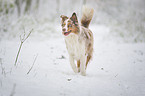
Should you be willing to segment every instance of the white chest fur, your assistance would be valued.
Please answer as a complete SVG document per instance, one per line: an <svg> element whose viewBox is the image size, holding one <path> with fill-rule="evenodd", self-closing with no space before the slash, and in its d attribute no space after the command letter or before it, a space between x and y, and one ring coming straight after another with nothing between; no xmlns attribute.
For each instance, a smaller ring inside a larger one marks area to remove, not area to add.
<svg viewBox="0 0 145 96"><path fill-rule="evenodd" d="M85 50L84 46L85 47L83 42L80 42L79 40L79 36L74 34L70 34L69 36L65 37L66 46L68 51L69 55L73 56L74 59L79 60L80 59L82 54L84 54L84 48Z"/></svg>

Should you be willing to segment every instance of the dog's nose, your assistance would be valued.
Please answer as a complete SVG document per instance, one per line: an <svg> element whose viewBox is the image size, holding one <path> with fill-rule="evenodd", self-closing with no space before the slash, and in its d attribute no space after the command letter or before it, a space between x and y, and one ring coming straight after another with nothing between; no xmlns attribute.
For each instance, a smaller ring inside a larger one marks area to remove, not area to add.
<svg viewBox="0 0 145 96"><path fill-rule="evenodd" d="M62 31L66 31L65 27L64 29L63 27Z"/></svg>

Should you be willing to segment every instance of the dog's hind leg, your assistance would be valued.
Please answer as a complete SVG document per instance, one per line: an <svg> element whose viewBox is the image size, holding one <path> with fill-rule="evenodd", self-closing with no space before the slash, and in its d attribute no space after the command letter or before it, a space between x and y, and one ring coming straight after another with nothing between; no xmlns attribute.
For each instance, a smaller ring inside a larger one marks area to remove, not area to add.
<svg viewBox="0 0 145 96"><path fill-rule="evenodd" d="M82 56L80 60L80 64L81 62L80 67L81 75L85 76L86 74L86 69L85 71L86 65L85 66L86 62L86 58L85 57L87 56Z"/></svg>
<svg viewBox="0 0 145 96"><path fill-rule="evenodd" d="M80 60L78 60L77 63L78 72L80 72Z"/></svg>
<svg viewBox="0 0 145 96"><path fill-rule="evenodd" d="M87 67L87 66L91 58L90 54L89 56L88 54L86 64L86 69Z"/></svg>
<svg viewBox="0 0 145 96"><path fill-rule="evenodd" d="M74 58L71 56L69 56L70 63L72 68L75 73L78 73L78 70L74 62Z"/></svg>
<svg viewBox="0 0 145 96"><path fill-rule="evenodd" d="M87 69L87 66L92 57L93 53L93 49L92 44L89 44L89 48L88 46L89 53L87 54L86 67Z"/></svg>

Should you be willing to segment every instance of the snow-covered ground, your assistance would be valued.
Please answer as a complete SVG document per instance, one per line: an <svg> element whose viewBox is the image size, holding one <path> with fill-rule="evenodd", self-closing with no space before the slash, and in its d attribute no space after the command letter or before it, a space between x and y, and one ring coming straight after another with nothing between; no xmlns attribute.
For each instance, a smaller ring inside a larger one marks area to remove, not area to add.
<svg viewBox="0 0 145 96"><path fill-rule="evenodd" d="M110 37L109 39L110 29L103 25L90 25L90 29L93 31L95 40L94 45L94 53L93 60L89 64L87 70L87 76L82 76L79 74L75 74L72 70L69 63L68 56L63 37L61 34L61 30L60 25L54 36L51 33L51 37L43 39L39 39L38 37L33 36L33 32L27 40L23 44L18 60L17 66L14 66L15 60L20 43L20 41L16 39L8 40L3 38L0 42L0 96L145 96L145 43L125 43ZM56 36L56 33L59 34Z"/></svg>

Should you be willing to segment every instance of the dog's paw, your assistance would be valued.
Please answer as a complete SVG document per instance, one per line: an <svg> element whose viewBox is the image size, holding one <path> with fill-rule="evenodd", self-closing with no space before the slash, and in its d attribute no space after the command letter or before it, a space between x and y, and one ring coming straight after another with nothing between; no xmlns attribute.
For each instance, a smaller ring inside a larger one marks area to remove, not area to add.
<svg viewBox="0 0 145 96"><path fill-rule="evenodd" d="M86 76L86 72L84 71L82 72L81 73L82 76Z"/></svg>
<svg viewBox="0 0 145 96"><path fill-rule="evenodd" d="M79 72L77 68L75 68L72 70L76 73L78 73Z"/></svg>
<svg viewBox="0 0 145 96"><path fill-rule="evenodd" d="M80 68L78 68L78 74L80 72Z"/></svg>

